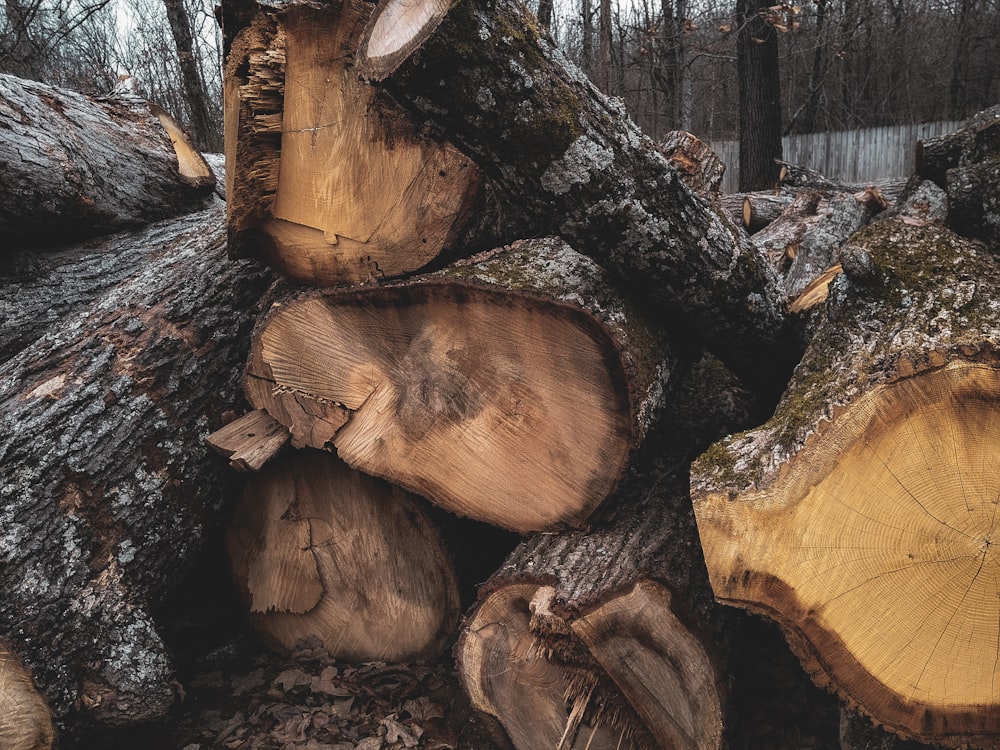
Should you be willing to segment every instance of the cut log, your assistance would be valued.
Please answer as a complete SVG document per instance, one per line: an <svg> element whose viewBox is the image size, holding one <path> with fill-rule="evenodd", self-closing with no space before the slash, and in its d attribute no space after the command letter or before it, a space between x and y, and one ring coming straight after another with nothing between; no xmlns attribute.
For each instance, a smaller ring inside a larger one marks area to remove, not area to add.
<svg viewBox="0 0 1000 750"><path fill-rule="evenodd" d="M289 277L319 284L354 283L406 274L422 268L446 251L457 247L485 249L496 245L497 211L489 208L490 187L480 191L481 175L474 163L450 144L430 138L419 121L383 94L359 81L353 57L372 6L361 0L348 0L325 8L298 6L281 13L272 2L253 7L236 22L245 24L236 34L226 62L226 111L227 153L231 164L229 217L230 251L234 257L256 257ZM474 237L480 233L491 235L487 245Z"/></svg>
<svg viewBox="0 0 1000 750"><path fill-rule="evenodd" d="M761 230L777 218L789 205L795 197L789 193L758 192L736 193L724 195L721 199L724 207L736 221L740 222L749 233L753 234Z"/></svg>
<svg viewBox="0 0 1000 750"><path fill-rule="evenodd" d="M0 189L0 237L8 250L15 247L49 245L130 228L201 208L216 181L210 168L170 116L160 108L135 97L91 99L74 92L4 74L0 76Z"/></svg>
<svg viewBox="0 0 1000 750"><path fill-rule="evenodd" d="M872 221L879 221L896 217L906 217L925 222L937 222L943 224L947 221L948 213L948 198L946 192L930 180L923 180L915 175L908 183L903 192L891 208L877 215Z"/></svg>
<svg viewBox="0 0 1000 750"><path fill-rule="evenodd" d="M269 282L262 274L225 260L222 207L81 247L74 267L94 296L51 324L51 330L0 365L0 492L3 520L0 541L0 633L24 661L63 725L86 721L120 725L162 717L173 701L170 660L149 611L186 572L207 529L217 523L230 472L202 446L205 434L239 403L239 370L247 351L253 306ZM32 288L49 300L73 285L59 265L49 279L39 278ZM0 295L22 293L17 285L0 288Z"/></svg>
<svg viewBox="0 0 1000 750"><path fill-rule="evenodd" d="M850 192L856 192L851 186L839 181L830 179L817 171L803 166L775 159L780 166L778 185L784 187L813 190L814 191L839 193Z"/></svg>
<svg viewBox="0 0 1000 750"><path fill-rule="evenodd" d="M684 131L678 130L667 133L659 143L659 148L677 172L680 178L694 191L707 194L718 194L726 167L707 143Z"/></svg>
<svg viewBox="0 0 1000 750"><path fill-rule="evenodd" d="M557 239L539 239L483 254L434 274L387 286L304 292L273 304L254 336L247 372L247 398L290 428L293 444L335 449L350 466L390 480L455 513L521 532L581 525L615 487L632 453L660 412L677 359L662 333L648 326L639 312L617 294L604 270Z"/></svg>
<svg viewBox="0 0 1000 750"><path fill-rule="evenodd" d="M489 3L479 0L452 6L436 1L382 0L370 20L357 57L358 71L381 84L420 116L437 125L485 170L513 204L546 223L545 232L558 234L575 249L595 259L660 308L680 315L736 373L764 391L784 382L789 370L783 295L769 266L722 208L689 188L651 140L642 135L619 102L606 98L576 68L569 66L523 5L512 0Z"/></svg>
<svg viewBox="0 0 1000 750"><path fill-rule="evenodd" d="M833 194L825 198L817 191L802 191L782 214L765 228L755 234L752 239L782 274L786 293L790 297L797 297L818 277L834 264L840 247L849 236L865 225L879 212L889 205L877 190L870 189L852 194Z"/></svg>
<svg viewBox="0 0 1000 750"><path fill-rule="evenodd" d="M227 545L234 576L250 608L251 623L263 642L282 653L292 653L297 645L315 639L334 659L356 663L375 661L399 662L438 657L450 643L458 622L459 600L455 573L440 536L420 500L380 480L355 472L334 456L314 450L288 452L250 479L227 527Z"/></svg>
<svg viewBox="0 0 1000 750"><path fill-rule="evenodd" d="M995 308L1000 270L986 251L940 227L901 217L871 225L853 236L841 251L845 272L833 281L825 314L773 418L760 428L718 443L692 466L691 485L700 535L715 594L722 601L773 617L814 678L894 732L916 740L953 746L1000 747L1000 694L997 523L1000 518L1000 475L995 457L1000 424L997 395L1000 391L1000 323Z"/></svg>
<svg viewBox="0 0 1000 750"><path fill-rule="evenodd" d="M0 746L6 750L51 750L54 744L55 730L52 714L44 699L35 687L30 675L16 655L0 641Z"/></svg>
<svg viewBox="0 0 1000 750"><path fill-rule="evenodd" d="M747 423L747 401L703 362L687 380L674 412L650 440L637 464L643 470L632 475L612 503L616 512L589 531L539 535L524 541L480 591L480 604L465 622L456 651L459 674L475 708L498 717L518 750L541 748L722 748L726 694L719 664L730 632L723 613L715 607L697 545L694 521L686 489L686 459L723 431ZM682 422L689 426L682 438L670 425Z"/></svg>

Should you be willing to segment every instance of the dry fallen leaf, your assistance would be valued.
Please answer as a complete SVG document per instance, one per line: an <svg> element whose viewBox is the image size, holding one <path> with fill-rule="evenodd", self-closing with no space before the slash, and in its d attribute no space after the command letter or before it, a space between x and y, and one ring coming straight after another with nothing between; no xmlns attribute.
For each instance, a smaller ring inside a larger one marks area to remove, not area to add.
<svg viewBox="0 0 1000 750"><path fill-rule="evenodd" d="M234 695L238 695L249 692L264 685L266 681L263 669L257 669L243 676L235 675L231 678L231 683Z"/></svg>
<svg viewBox="0 0 1000 750"><path fill-rule="evenodd" d="M287 669L282 672L273 680L273 684L287 691L303 685L309 685L313 677L297 667L291 669Z"/></svg>

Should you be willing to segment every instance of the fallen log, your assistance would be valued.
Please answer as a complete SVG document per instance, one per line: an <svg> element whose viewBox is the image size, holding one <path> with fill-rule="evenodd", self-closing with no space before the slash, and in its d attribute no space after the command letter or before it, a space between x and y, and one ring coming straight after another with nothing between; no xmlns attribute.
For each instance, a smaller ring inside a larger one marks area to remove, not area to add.
<svg viewBox="0 0 1000 750"><path fill-rule="evenodd" d="M773 221L787 208L795 197L789 193L759 192L725 194L721 199L723 205L735 221L739 221L751 235L761 230Z"/></svg>
<svg viewBox="0 0 1000 750"><path fill-rule="evenodd" d="M716 598L775 619L814 680L835 690L843 700L903 737L951 746L1000 747L1000 699L996 645L999 640L996 539L1000 484L995 454L1000 384L1000 328L995 308L1000 269L983 248L933 224L902 218L875 223L855 234L840 252L845 273L834 279L824 315L772 419L758 429L730 437L712 447L692 465L691 486L699 532Z"/></svg>
<svg viewBox="0 0 1000 750"><path fill-rule="evenodd" d="M960 155L959 165L946 173L946 191L948 195L948 225L959 234L982 241L995 248L1000 248L1000 168L1000 108L994 110L992 119L987 119L984 112L978 116L980 122L966 142Z"/></svg>
<svg viewBox="0 0 1000 750"><path fill-rule="evenodd" d="M308 291L277 299L255 332L246 378L248 400L290 428L293 445L334 449L350 466L394 482L457 514L520 532L582 525L616 485L631 456L659 414L679 359L661 331L650 327L640 313L614 289L606 272L555 238L519 242L454 265L438 273L378 287Z"/></svg>
<svg viewBox="0 0 1000 750"><path fill-rule="evenodd" d="M611 501L610 513L589 530L537 535L524 541L480 590L480 601L464 623L455 654L459 675L474 707L499 718L517 749L560 747L597 750L622 748L723 748L727 694L722 671L729 635L727 617L714 604L700 556L686 486L686 461L717 434L747 423L749 399L717 365L701 362L672 406L673 412L643 450L636 470ZM687 427L682 436L672 425L681 423Z"/></svg>
<svg viewBox="0 0 1000 750"><path fill-rule="evenodd" d="M897 217L906 217L925 222L934 222L945 224L948 216L948 198L946 192L930 180L924 180L917 176L913 176L906 187L892 207L876 216L872 221L879 221Z"/></svg>
<svg viewBox="0 0 1000 750"><path fill-rule="evenodd" d="M262 273L225 261L222 207L216 208L80 247L75 265L93 296L51 323L50 330L0 365L0 492L3 522L0 543L0 634L23 660L63 726L86 723L127 724L163 717L173 700L170 659L149 611L187 571L207 528L216 525L227 487L228 471L201 445L205 434L239 403L239 366L245 359L252 317L247 314L269 282ZM47 294L43 277L32 288L48 297L58 295L72 283L56 269ZM0 286L0 296L21 291Z"/></svg>
<svg viewBox="0 0 1000 750"><path fill-rule="evenodd" d="M137 97L88 98L78 93L2 74L0 80L0 190L4 197L0 204L0 237L8 250L16 247L50 245L131 228L201 208L216 179L206 161L192 145L176 122L162 109Z"/></svg>
<svg viewBox="0 0 1000 750"><path fill-rule="evenodd" d="M568 65L522 4L471 2L453 6L429 0L416 4L385 0L374 10L355 60L360 73L379 84L423 119L435 124L486 171L507 200L543 222L545 232L558 234L573 247L609 268L637 293L685 321L733 371L762 390L774 390L789 368L783 296L774 276L753 245L722 208L689 188L653 142L641 134L620 104L603 96L578 70Z"/></svg>
<svg viewBox="0 0 1000 750"><path fill-rule="evenodd" d="M318 642L334 659L355 663L378 661L401 662L437 658L451 642L458 620L459 606L456 576L439 533L418 499L382 481L356 472L328 453L306 450L287 452L246 481L242 497L227 525L227 545L233 575L250 611L250 621L261 640L282 654L290 654L303 642Z"/></svg>
<svg viewBox="0 0 1000 750"><path fill-rule="evenodd" d="M509 217L499 215L489 184L485 184L477 166L450 143L430 136L421 122L377 90L359 81L353 57L372 6L360 0L348 0L324 8L290 4L227 4L227 33L234 38L226 58L226 121L230 203L228 218L231 256L258 258L288 277L316 284L356 283L400 276L423 268L445 253L481 250L530 233L530 222L521 222L517 232L505 230ZM509 205L505 213L521 215Z"/></svg>

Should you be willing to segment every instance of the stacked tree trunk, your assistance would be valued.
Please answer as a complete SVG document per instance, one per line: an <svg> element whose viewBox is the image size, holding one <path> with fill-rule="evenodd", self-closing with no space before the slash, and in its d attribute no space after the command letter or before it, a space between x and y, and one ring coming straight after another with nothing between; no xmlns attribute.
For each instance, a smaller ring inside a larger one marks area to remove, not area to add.
<svg viewBox="0 0 1000 750"><path fill-rule="evenodd" d="M733 221L717 196L718 164L696 139L677 133L659 148L641 136L618 108L570 69L525 12L513 3L405 4L384 0L375 9L349 2L323 9L293 2L227 5L228 152L233 164L229 226L234 248L272 263L305 286L275 286L255 332L245 378L252 415L246 445L226 445L226 455L264 458L268 452L319 448L451 511L530 535L485 586L460 631L456 653L460 675L476 707L499 718L517 748L722 747L727 741L728 618L711 600L741 603L777 618L809 669L857 708L904 735L933 741L995 743L993 666L980 656L976 687L953 708L941 694L926 697L922 723L863 680L898 679L882 662L851 671L876 649L843 631L858 610L832 623L813 623L818 605L783 593L806 585L776 572L733 572L759 546L795 567L799 517L789 512L772 543L761 528L732 521L746 486L716 488L746 461L713 447L693 475L696 514L709 574L706 582L686 489L688 452L646 436L689 430L707 440L695 417L665 406L693 402L699 387L683 386L692 351L677 338L707 346L765 400L781 391L798 351L783 301L799 295L803 311L854 284L875 289L902 249L973 251L927 223L934 214L917 183L871 234L856 233L890 204L875 189L859 191L786 164L783 180L796 188L771 221L743 217L758 230L752 239ZM905 399L973 403L989 390L990 347L961 340L931 354L899 359L892 375L852 357L853 350L880 358L876 345L853 340L831 302L829 316L811 312L805 334L833 348L852 384L838 385L837 367L800 365L778 416L794 412L794 427L741 441L776 472L775 486L802 485L797 473L777 471L783 458L841 398L878 399L883 384L935 368L934 388L886 392L896 414ZM303 514L299 486L249 506L238 527L255 529L241 577L253 610L313 615L320 592L314 509ZM422 154L441 181L418 176L380 182L388 144ZM702 410L729 431L741 427L721 386ZM837 449L849 440L843 426L817 463L816 476L840 476ZM977 542L968 564L991 565L990 528L974 532L948 519ZM269 566L305 583L294 594L259 577ZM920 613L915 629L932 660L945 659ZM949 679L928 661L925 674L898 677L920 686ZM961 309L976 292L937 274ZM916 287L879 293L911 312ZM513 235L558 234L469 255ZM900 330L919 331L945 324L941 316L910 319ZM879 537L842 546L865 549L898 546ZM883 475L893 476L895 457L875 449ZM969 512L991 527L990 514L966 495ZM893 529L899 508L887 505L877 523ZM975 591L980 608L996 614L987 594ZM851 554L830 564L854 574ZM984 439L991 423L985 419L968 442ZM930 256L931 268L950 268L948 259ZM421 222L436 215L444 221L433 231ZM995 635L980 614L973 628ZM355 524L349 533L362 538L371 530ZM823 531L816 510L805 523ZM868 619L895 616L869 608ZM384 186L406 186L406 199ZM944 366L963 357L972 367ZM308 108L329 101L330 113ZM864 309L877 320L885 308Z"/></svg>
<svg viewBox="0 0 1000 750"><path fill-rule="evenodd" d="M844 748L863 745L865 715L902 737L952 746L999 747L996 432L998 381L997 266L981 245L992 241L989 197L958 213L953 189L946 221L978 242L944 228L931 184L914 182L896 205L786 164L784 182L799 185L767 223L751 210L735 222L717 194L721 166L701 141L680 132L656 146L564 60L519 4L504 0L438 3L243 1L226 5L227 253L265 261L287 277L276 284L236 263L220 268L219 207L107 242L10 260L6 291L30 289L64 301L48 309L2 301L13 314L0 325L3 507L0 633L0 738L17 748L51 744L52 721L120 724L162 717L172 701L169 658L151 610L183 572L206 529L219 520L231 478L244 480L224 519L233 576L260 639L285 654L307 640L348 661L436 659L453 646L460 678L476 709L496 716L517 749L721 748L734 741L729 677L734 651L734 605L774 618L810 675L844 699ZM486 522L526 537L484 585L461 625L457 577L448 548L446 512ZM964 137L960 168L984 185L996 156L988 116ZM249 407L237 420L239 378ZM203 449L206 440L240 475Z"/></svg>

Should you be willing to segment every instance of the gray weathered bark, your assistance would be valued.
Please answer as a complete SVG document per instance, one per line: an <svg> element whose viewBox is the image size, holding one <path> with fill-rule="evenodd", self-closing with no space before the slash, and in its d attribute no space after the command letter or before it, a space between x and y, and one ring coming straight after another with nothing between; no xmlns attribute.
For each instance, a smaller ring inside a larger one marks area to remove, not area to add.
<svg viewBox="0 0 1000 750"><path fill-rule="evenodd" d="M0 235L7 250L16 246L49 244L127 229L200 208L215 180L206 162L195 152L184 153L201 162L191 174L183 169L164 124L148 103L135 98L91 99L77 93L0 74Z"/></svg>
<svg viewBox="0 0 1000 750"><path fill-rule="evenodd" d="M248 313L268 281L260 272L225 261L223 211L216 208L79 248L72 265L57 264L33 282L32 292L46 298L66 295L75 299L42 334L0 365L0 587L5 605L0 612L0 633L23 659L64 725L86 720L119 725L162 717L173 700L170 659L149 610L186 572L207 528L216 524L228 479L228 469L201 444L204 436L224 420L224 411L240 406L239 372L246 355L252 318ZM0 286L0 296L24 296L22 285Z"/></svg>

